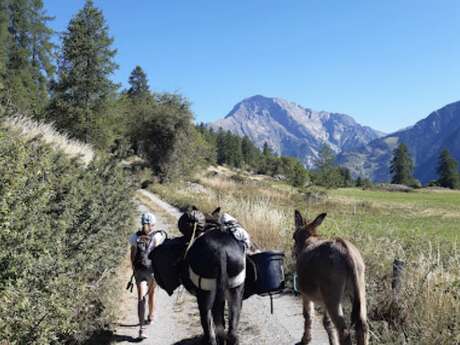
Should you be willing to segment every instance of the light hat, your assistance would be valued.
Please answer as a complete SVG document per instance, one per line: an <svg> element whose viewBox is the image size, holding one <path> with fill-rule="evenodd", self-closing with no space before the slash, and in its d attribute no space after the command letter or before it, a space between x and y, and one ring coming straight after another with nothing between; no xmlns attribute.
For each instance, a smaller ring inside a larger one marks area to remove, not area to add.
<svg viewBox="0 0 460 345"><path fill-rule="evenodd" d="M156 224L156 218L152 213L146 212L141 215L141 223L142 225L149 224L153 225Z"/></svg>

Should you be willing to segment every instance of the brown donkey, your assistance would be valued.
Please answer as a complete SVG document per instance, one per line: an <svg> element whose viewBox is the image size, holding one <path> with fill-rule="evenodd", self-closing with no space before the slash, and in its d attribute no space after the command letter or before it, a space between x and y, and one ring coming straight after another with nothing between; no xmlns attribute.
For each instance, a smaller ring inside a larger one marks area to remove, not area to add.
<svg viewBox="0 0 460 345"><path fill-rule="evenodd" d="M305 322L303 339L297 344L306 345L311 341L311 328L313 312L313 303L320 303L324 308L323 324L327 332L331 345L351 345L351 336L343 314L342 305L345 294L350 293L352 300L352 306L351 321L355 328L358 345L368 345L368 333L365 291L364 262L357 248L349 242L339 238L332 240L324 240L319 237L316 230L326 217L326 213L320 214L316 219L309 223L304 220L299 211L295 210L295 216L294 251L300 291L303 299L303 313Z"/></svg>

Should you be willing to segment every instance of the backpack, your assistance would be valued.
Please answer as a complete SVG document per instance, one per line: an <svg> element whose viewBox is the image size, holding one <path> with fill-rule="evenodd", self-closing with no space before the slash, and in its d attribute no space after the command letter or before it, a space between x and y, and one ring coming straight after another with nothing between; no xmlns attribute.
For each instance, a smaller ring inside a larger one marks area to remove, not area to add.
<svg viewBox="0 0 460 345"><path fill-rule="evenodd" d="M135 269L148 270L152 269L152 263L148 256L149 254L149 248L154 234L146 235L139 231L136 233L138 237L136 241L136 252L134 260L134 265Z"/></svg>

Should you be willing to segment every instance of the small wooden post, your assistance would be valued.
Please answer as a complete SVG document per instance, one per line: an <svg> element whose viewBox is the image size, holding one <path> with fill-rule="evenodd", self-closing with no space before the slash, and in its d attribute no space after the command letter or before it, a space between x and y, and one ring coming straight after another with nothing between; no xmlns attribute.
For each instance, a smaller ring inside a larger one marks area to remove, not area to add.
<svg viewBox="0 0 460 345"><path fill-rule="evenodd" d="M405 265L404 261L397 259L396 258L393 262L392 283L392 288L395 299L398 299L399 297L401 286L401 278L404 271L404 267Z"/></svg>

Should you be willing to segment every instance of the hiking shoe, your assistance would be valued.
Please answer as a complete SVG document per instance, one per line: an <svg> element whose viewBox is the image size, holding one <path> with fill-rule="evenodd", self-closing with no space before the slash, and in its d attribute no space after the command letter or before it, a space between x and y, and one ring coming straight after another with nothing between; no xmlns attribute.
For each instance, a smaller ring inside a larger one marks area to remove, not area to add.
<svg viewBox="0 0 460 345"><path fill-rule="evenodd" d="M138 339L142 340L148 338L148 337L144 330L142 328L141 330L140 328L139 333Z"/></svg>

